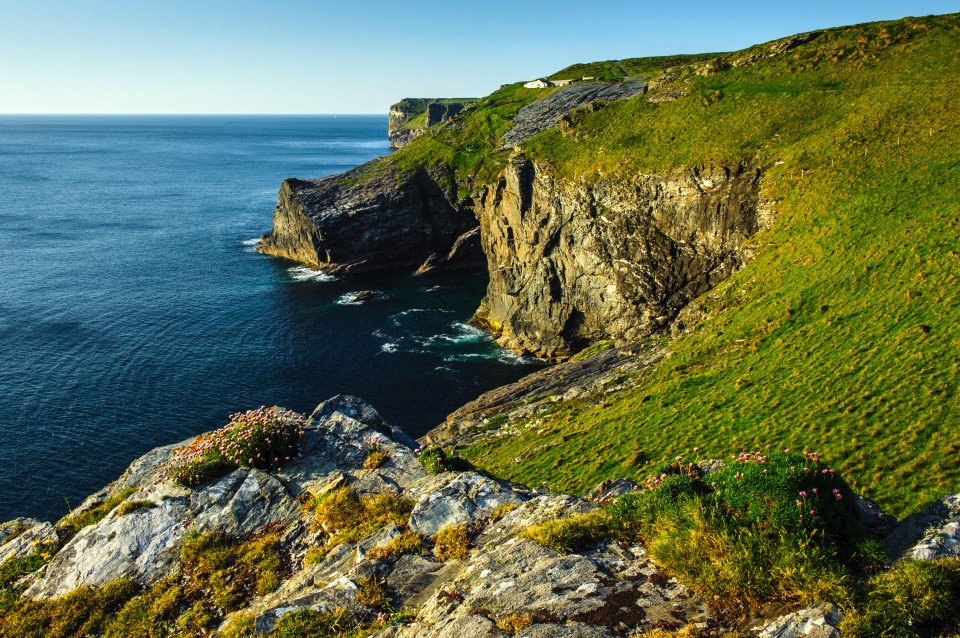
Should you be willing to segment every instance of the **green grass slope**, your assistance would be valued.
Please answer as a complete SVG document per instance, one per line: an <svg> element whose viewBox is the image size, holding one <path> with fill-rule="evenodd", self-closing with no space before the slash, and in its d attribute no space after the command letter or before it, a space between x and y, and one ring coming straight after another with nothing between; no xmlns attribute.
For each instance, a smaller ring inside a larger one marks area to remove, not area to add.
<svg viewBox="0 0 960 638"><path fill-rule="evenodd" d="M530 433L473 446L465 454L482 468L521 482L580 492L608 477L641 475L645 461L657 462L699 447L703 456L723 457L735 451L771 447L822 451L862 491L899 515L960 488L960 167L960 15L947 15L834 29L781 55L743 66L729 64L767 47L723 55L715 73L690 76L688 97L655 105L641 98L614 103L599 111L582 113L572 129L553 129L528 142L523 151L565 177L657 171L674 167L747 159L767 165L762 195L776 202L776 223L750 241L757 258L700 303L713 315L695 331L669 344L670 357L646 373L635 388L596 402L589 399L555 409Z"/></svg>

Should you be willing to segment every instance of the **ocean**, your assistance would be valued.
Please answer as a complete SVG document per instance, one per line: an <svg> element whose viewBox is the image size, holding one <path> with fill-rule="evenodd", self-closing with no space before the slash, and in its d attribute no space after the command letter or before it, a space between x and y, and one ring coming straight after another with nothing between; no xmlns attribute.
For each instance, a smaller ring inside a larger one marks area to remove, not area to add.
<svg viewBox="0 0 960 638"><path fill-rule="evenodd" d="M449 412L484 391L517 379L542 365L498 348L485 334L465 324L480 301L486 284L482 277L419 278L403 275L330 278L255 251L256 238L270 229L278 186L285 177L317 177L338 172L388 152L385 116L1 116L0 127L0 522L19 515L55 519L116 477L138 454L225 424L233 412L277 404L305 413L333 394L346 393L364 397L390 421L416 437L441 422ZM352 292L377 290L377 298L358 304Z"/></svg>

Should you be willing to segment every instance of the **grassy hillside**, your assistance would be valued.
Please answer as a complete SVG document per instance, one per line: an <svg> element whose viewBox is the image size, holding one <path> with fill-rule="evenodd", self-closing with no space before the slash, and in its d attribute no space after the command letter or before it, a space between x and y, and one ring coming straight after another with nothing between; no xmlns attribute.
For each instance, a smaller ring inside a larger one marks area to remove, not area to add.
<svg viewBox="0 0 960 638"><path fill-rule="evenodd" d="M722 56L708 76L679 70L689 77L689 96L655 105L641 98L614 103L599 111L581 113L573 129L553 129L528 142L523 151L567 177L665 170L670 167L748 159L767 165L762 194L777 203L774 227L751 240L757 259L701 302L713 315L693 333L670 343L671 356L641 379L639 386L598 403L589 399L555 409L529 434L477 445L465 451L471 460L496 474L530 484L548 483L552 488L581 491L610 476L637 476L647 459L655 463L699 447L703 457L768 446L821 451L860 489L898 515L960 489L960 280L960 107L960 16L951 15L834 29L781 55L739 67L732 62L770 49L764 46ZM440 139L429 139L420 147L455 155L470 149L445 150ZM511 105L523 96L513 88L491 96ZM489 114L487 136L494 136L503 126L495 109Z"/></svg>
<svg viewBox="0 0 960 638"><path fill-rule="evenodd" d="M513 119L521 108L559 89L553 88L532 90L524 88L521 82L506 85L492 94L473 103L455 120L438 127L382 161L405 171L425 165L446 172L450 180L447 185L462 198L468 198L478 187L493 182L506 165L509 154L500 150L503 143L502 136L510 127ZM650 75L677 64L691 65L715 54L634 59L621 61L632 74ZM568 76L577 69L575 76L590 75L613 80L624 76L621 71L604 73L592 68L596 65L576 65L550 77ZM599 63L605 68L614 62Z"/></svg>
<svg viewBox="0 0 960 638"><path fill-rule="evenodd" d="M670 67L687 65L712 59L723 54L715 53L705 53L701 54L664 56L574 64L549 76L549 79L578 79L584 77L591 77L603 80L615 80L626 77L646 76L651 75Z"/></svg>

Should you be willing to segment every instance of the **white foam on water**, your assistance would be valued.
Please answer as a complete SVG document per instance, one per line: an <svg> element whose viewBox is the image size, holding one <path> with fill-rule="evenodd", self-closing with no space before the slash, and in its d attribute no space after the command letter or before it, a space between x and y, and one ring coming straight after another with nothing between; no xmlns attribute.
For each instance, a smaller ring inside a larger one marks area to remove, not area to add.
<svg viewBox="0 0 960 638"><path fill-rule="evenodd" d="M244 240L240 241L244 247L245 245L245 252L255 252L260 243L261 239L260 237Z"/></svg>
<svg viewBox="0 0 960 638"><path fill-rule="evenodd" d="M336 279L335 277L319 270L315 270L306 266L296 266L288 269L287 272L291 279L298 282L311 281L319 281L323 282L332 281Z"/></svg>
<svg viewBox="0 0 960 638"><path fill-rule="evenodd" d="M339 305L362 305L364 302L357 299L357 293L353 292L349 292L342 295L337 299L336 299L335 303Z"/></svg>
<svg viewBox="0 0 960 638"><path fill-rule="evenodd" d="M453 355L444 357L443 361L449 363L480 359L489 359L497 357L486 354L468 353Z"/></svg>
<svg viewBox="0 0 960 638"><path fill-rule="evenodd" d="M395 343L388 342L381 345L381 351L385 353L395 353L398 349L398 345Z"/></svg>
<svg viewBox="0 0 960 638"><path fill-rule="evenodd" d="M506 348L502 348L496 353L496 358L503 363L511 365L521 365L534 363L538 361L535 357L527 356L522 356Z"/></svg>
<svg viewBox="0 0 960 638"><path fill-rule="evenodd" d="M466 343L486 341L490 338L486 332L479 328L465 323L454 322L449 325L456 331L453 335L438 335L439 338L452 343Z"/></svg>

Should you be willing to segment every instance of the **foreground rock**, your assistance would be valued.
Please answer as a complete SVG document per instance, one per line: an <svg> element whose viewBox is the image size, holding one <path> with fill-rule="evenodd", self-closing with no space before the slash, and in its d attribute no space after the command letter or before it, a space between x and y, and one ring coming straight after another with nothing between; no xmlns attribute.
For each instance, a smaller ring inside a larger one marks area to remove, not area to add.
<svg viewBox="0 0 960 638"><path fill-rule="evenodd" d="M320 404L309 420L302 441L302 457L275 473L243 468L191 489L167 480L165 469L174 446L156 449L134 462L126 473L84 505L91 508L112 495L130 494L99 521L80 530L62 546L47 566L28 578L25 595L39 600L60 597L82 586L97 587L123 577L147 587L178 570L184 540L192 533L212 532L240 539L267 528L281 530L282 542L293 570L276 591L256 598L225 621L251 616L257 632L270 632L284 615L300 609L323 610L344 607L364 616L372 613L358 593L372 579L382 584L394 605L417 610L413 622L381 630L380 636L507 636L501 628L517 616L529 625L520 636L608 636L665 622L710 622L706 603L660 572L641 547L622 547L604 541L578 554L563 555L516 535L530 525L595 509L595 504L569 495L543 494L472 471L427 474L411 448L416 444L360 399L340 396ZM358 540L328 547L320 561L304 561L307 552L329 541L301 503L308 495L327 493L345 485L361 496L393 495L412 504L406 527L421 538L419 549L384 553L384 549L405 530L392 522ZM35 541L58 536L53 526L35 521L13 521L0 528L9 537L3 549L30 552ZM441 561L431 549L439 532L461 525L470 540L464 557ZM372 446L385 456L375 467L365 467Z"/></svg>
<svg viewBox="0 0 960 638"><path fill-rule="evenodd" d="M842 616L837 606L832 604L827 604L807 608L776 618L760 627L756 631L757 638L833 638L839 635L838 628Z"/></svg>
<svg viewBox="0 0 960 638"><path fill-rule="evenodd" d="M641 487L629 480L604 481L585 498L540 492L472 471L427 473L414 452L415 441L383 420L373 408L356 397L338 396L319 405L305 425L300 457L273 473L244 467L191 489L174 483L165 476L174 446L160 447L134 462L116 482L89 499L83 508L118 502L103 518L71 535L67 528L22 518L0 525L0 543L5 555L18 559L38 550L56 552L47 565L19 582L26 596L40 600L60 597L83 587L98 587L124 577L146 587L181 570L181 549L191 534L213 532L222 537L247 540L268 529L278 537L288 569L275 591L247 600L242 609L226 616L222 628L241 621L258 633L272 632L286 615L299 610L343 610L357 618L375 618L384 603L413 612L403 623L379 630L379 637L451 636L605 637L658 628L692 627L716 633L724 631L707 602L661 571L643 548L600 539L577 553L561 554L520 535L528 526L585 513ZM315 521L315 513L303 503L348 487L358 498L387 499L406 504L402 520L373 526L365 536L339 541ZM906 544L908 557L927 558L954 555L959 496L952 496L904 522L890 537L893 544ZM836 607L826 604L757 621L751 633L770 638L834 636L839 618ZM454 532L459 546L441 551L441 536Z"/></svg>
<svg viewBox="0 0 960 638"><path fill-rule="evenodd" d="M887 539L887 548L890 555L899 559L930 560L952 557L960 557L960 494L943 497L925 510L907 517Z"/></svg>

